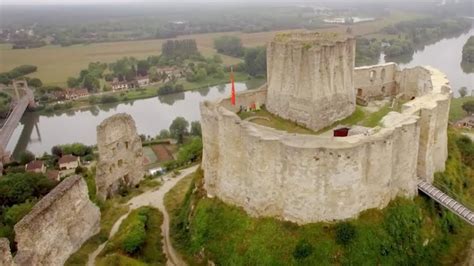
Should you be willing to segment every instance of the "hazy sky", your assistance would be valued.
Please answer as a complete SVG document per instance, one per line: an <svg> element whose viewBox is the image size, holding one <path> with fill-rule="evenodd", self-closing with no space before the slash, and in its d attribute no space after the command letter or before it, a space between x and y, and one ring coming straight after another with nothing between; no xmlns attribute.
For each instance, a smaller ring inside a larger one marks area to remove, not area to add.
<svg viewBox="0 0 474 266"><path fill-rule="evenodd" d="M268 2L278 2L286 2L290 3L294 1L290 0L0 0L0 4L8 5L29 4L106 4L129 3L173 3L177 4L179 3L214 2ZM315 0L298 0L294 2L300 3L309 2L322 2ZM427 2L440 1L442 0L419 0L416 2ZM345 1L352 2L356 2L360 0L335 0L341 2ZM387 2L394 1L396 2L400 0L377 0L380 2ZM410 1L408 0L402 0L405 1ZM328 0L324 0L328 2ZM362 0L365 2L366 0Z"/></svg>

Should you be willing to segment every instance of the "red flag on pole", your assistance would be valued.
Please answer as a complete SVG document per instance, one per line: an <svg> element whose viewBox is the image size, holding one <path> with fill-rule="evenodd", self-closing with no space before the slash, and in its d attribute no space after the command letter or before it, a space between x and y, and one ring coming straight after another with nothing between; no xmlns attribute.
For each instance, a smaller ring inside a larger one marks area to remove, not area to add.
<svg viewBox="0 0 474 266"><path fill-rule="evenodd" d="M234 105L235 105L235 86L234 81L233 68L231 65L231 70L230 77L232 86L231 89L231 104Z"/></svg>

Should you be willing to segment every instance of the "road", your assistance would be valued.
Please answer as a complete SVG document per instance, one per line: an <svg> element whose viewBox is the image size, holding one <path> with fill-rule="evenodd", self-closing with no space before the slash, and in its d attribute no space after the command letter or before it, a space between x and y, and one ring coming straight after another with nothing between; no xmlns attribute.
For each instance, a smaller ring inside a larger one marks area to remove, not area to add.
<svg viewBox="0 0 474 266"><path fill-rule="evenodd" d="M181 266L186 264L173 247L170 239L169 230L170 223L169 214L164 205L164 196L181 180L188 175L194 172L198 167L197 165L181 170L179 176L172 178L171 173L163 177L164 181L163 185L156 190L152 190L136 196L131 199L126 204L130 206L129 211L118 219L113 226L109 235L110 240L118 230L123 220L129 215L132 210L145 206L151 206L160 210L163 214L163 223L161 227L161 231L163 239L163 251L167 257L167 261L166 265L172 265ZM107 241L102 244L93 252L89 254L87 266L94 266L96 257L106 245Z"/></svg>

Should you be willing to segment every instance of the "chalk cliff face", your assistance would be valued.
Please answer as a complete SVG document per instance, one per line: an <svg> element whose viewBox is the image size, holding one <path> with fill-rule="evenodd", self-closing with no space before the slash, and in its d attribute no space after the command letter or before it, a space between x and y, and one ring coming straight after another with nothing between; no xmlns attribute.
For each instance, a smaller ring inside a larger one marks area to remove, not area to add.
<svg viewBox="0 0 474 266"><path fill-rule="evenodd" d="M296 122L314 130L323 128L352 114L355 109L355 96L353 86L353 73L355 57L355 40L334 34L304 33L279 34L267 47L267 69L268 91L266 106L269 111L282 117Z"/></svg>
<svg viewBox="0 0 474 266"><path fill-rule="evenodd" d="M89 200L87 184L81 176L73 176L64 180L33 207L32 211L16 224L14 228L18 250L14 260L15 264L20 266L27 265L63 265L69 256L80 248L81 245L89 238L100 231L100 212L98 207Z"/></svg>
<svg viewBox="0 0 474 266"><path fill-rule="evenodd" d="M116 114L104 120L97 128L97 141L99 156L96 175L97 196L104 200L118 192L120 185L129 186L133 186L139 183L143 178L145 174L143 164L143 150L141 140L137 133L135 123L132 117L127 114Z"/></svg>

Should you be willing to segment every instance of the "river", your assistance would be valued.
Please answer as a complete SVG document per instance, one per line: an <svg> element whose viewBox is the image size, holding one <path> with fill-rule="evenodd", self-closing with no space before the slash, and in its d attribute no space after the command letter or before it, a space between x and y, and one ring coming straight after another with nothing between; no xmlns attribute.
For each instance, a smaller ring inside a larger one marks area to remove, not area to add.
<svg viewBox="0 0 474 266"><path fill-rule="evenodd" d="M461 66L462 56L462 49L468 38L474 35L474 28L471 28L469 31L455 37L443 39L433 44L425 46L423 49L416 51L408 63L399 63L400 67L403 68L418 66L429 65L438 69L447 75L455 96L458 96L458 89L464 86L468 88L468 90L474 90L474 73L465 73ZM378 63L386 63L383 54L382 54Z"/></svg>
<svg viewBox="0 0 474 266"><path fill-rule="evenodd" d="M177 116L181 116L190 122L200 120L199 102L230 96L231 85L227 84L198 90L121 103L103 104L84 109L72 111L64 111L48 115L28 112L24 114L7 147L8 151L13 151L13 157L17 158L22 151L28 150L37 155L41 155L45 152L49 153L54 145L78 142L90 145L96 144L96 128L105 118L118 113L128 113L133 117L136 123L138 133L152 136L156 136L162 129L168 129L170 124ZM248 87L253 87L257 85L236 82L236 92L247 90Z"/></svg>
<svg viewBox="0 0 474 266"><path fill-rule="evenodd" d="M200 101L230 96L230 86L228 84L199 90L123 103L99 105L92 108L76 111L69 111L48 115L40 115L36 113L25 113L20 123L16 129L8 145L8 150L13 151L14 158L27 149L38 155L49 152L54 145L78 142L91 145L96 143L96 126L104 119L114 114L123 112L128 113L135 119L139 134L154 136L158 134L160 130L167 129L175 117L181 116L190 121L200 120L199 105ZM433 44L428 45L417 51L408 62L399 64L402 68L420 65L430 65L437 68L446 73L456 94L458 89L463 86L474 89L474 73L465 73L461 67L462 48L469 36L474 35L474 29L455 37L443 39ZM236 83L237 91L247 90L247 85L243 83ZM379 63L386 62L382 56Z"/></svg>

